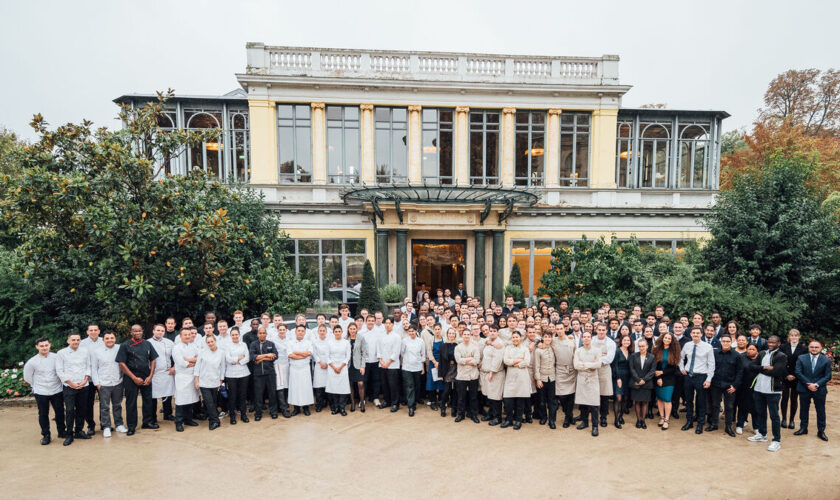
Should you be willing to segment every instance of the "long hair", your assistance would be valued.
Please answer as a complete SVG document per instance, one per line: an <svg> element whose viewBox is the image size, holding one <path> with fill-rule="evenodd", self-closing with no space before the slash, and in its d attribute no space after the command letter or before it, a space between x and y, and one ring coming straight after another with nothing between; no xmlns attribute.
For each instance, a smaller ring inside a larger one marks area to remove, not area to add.
<svg viewBox="0 0 840 500"><path fill-rule="evenodd" d="M680 359L681 351L680 343L677 341L672 333L668 332L662 335L657 339L653 350L656 357L657 365L662 362L663 356L663 352L665 349L663 340L666 335L670 335L671 339L671 343L668 349L669 353L667 363L673 366L678 364Z"/></svg>

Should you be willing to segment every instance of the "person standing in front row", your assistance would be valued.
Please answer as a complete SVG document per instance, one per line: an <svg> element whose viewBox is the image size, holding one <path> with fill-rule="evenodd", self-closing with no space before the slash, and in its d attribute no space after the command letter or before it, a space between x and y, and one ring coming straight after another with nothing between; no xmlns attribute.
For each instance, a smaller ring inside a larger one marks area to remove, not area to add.
<svg viewBox="0 0 840 500"><path fill-rule="evenodd" d="M713 431L718 429L718 425L721 400L723 400L725 415L725 433L732 437L736 436L733 428L735 405L736 389L740 386L743 375L743 364L740 357L732 348L732 338L728 335L723 335L718 340L721 345L720 349L715 351L715 372L711 388L711 405L709 409L711 420L705 431Z"/></svg>
<svg viewBox="0 0 840 500"><path fill-rule="evenodd" d="M241 340L241 335L238 328L234 327L229 332L230 341L225 352L225 385L228 391L228 411L231 425L236 425L236 412L238 411L242 422L249 423L246 404L247 389L250 372L248 365L250 361L250 353L248 348Z"/></svg>
<svg viewBox="0 0 840 500"><path fill-rule="evenodd" d="M301 410L306 417L310 415L309 405L314 404L312 381L312 375L310 364L313 349L311 341L306 338L306 326L298 324L295 328L295 339L288 344L288 356L290 360L288 399L288 404L294 407L291 414L293 416L299 414Z"/></svg>
<svg viewBox="0 0 840 500"><path fill-rule="evenodd" d="M225 351L217 346L216 336L212 333L206 333L205 338L206 348L201 351L196 362L194 373L194 381L196 389L200 391L204 402L206 412L208 416L209 430L214 430L220 426L218 407L218 392L224 381L226 362Z"/></svg>
<svg viewBox="0 0 840 500"><path fill-rule="evenodd" d="M402 373L403 385L408 408L409 417L413 417L416 410L416 401L417 391L422 381L422 376L425 372L424 363L426 359L426 343L417 336L416 328L411 324L407 330L408 336L402 340L401 352L402 358Z"/></svg>
<svg viewBox="0 0 840 500"><path fill-rule="evenodd" d="M522 335L518 330L511 330L511 344L505 347L503 362L507 368L503 392L503 398L508 409L505 421L500 427L505 428L512 426L516 430L520 430L525 411L525 405L529 403L531 383L529 370L531 354L529 349L521 343Z"/></svg>
<svg viewBox="0 0 840 500"><path fill-rule="evenodd" d="M631 355L629 361L630 381L630 395L635 404L635 410L637 419L636 428L647 429L645 419L647 414L648 406L653 388L653 379L655 375L655 358L648 350L648 342L642 341L637 344L638 350Z"/></svg>
<svg viewBox="0 0 840 500"><path fill-rule="evenodd" d="M779 349L787 356L787 375L785 376L782 396L781 399L781 428L787 428L794 429L795 425L794 421L798 407L798 380L795 374L797 362L800 356L809 352L809 346L800 342L801 335L798 329L791 329L788 334L787 338L788 342L783 344ZM787 418L788 414L788 407L790 410L790 418L789 423Z"/></svg>
<svg viewBox="0 0 840 500"><path fill-rule="evenodd" d="M195 343L190 341L192 334L191 329L183 327L180 331L180 342L175 345L172 352L173 363L175 368L174 382L175 386L175 426L177 432L184 432L184 425L193 426L199 425L192 419L194 404L199 401L199 392L195 387L194 381L195 365L198 359L199 349Z"/></svg>
<svg viewBox="0 0 840 500"><path fill-rule="evenodd" d="M160 425L154 424L154 404L152 396L152 379L158 354L154 347L147 341L143 339L143 329L138 323L130 327L131 338L121 344L116 359L123 373L129 379L124 381L124 392L126 400L126 420L129 436L135 433L138 418L137 411L137 397L139 392L142 397L142 429L158 429Z"/></svg>
<svg viewBox="0 0 840 500"><path fill-rule="evenodd" d="M65 438L65 424L63 402L63 389L61 381L56 371L56 363L57 355L50 352L50 342L46 337L36 339L35 346L39 353L27 361L24 366L23 375L24 381L31 386L38 410L38 418L42 436L41 445L48 445L51 441L51 436L49 424L49 408L52 406L55 417L58 438Z"/></svg>
<svg viewBox="0 0 840 500"><path fill-rule="evenodd" d="M686 343L682 349L679 368L684 377L684 395L686 403L686 424L681 428L683 431L690 430L696 420L695 434L702 434L706 411L706 393L711 385L715 370L715 364L714 351L710 344L701 341L704 332L701 327L695 326L690 329L691 342Z"/></svg>
<svg viewBox="0 0 840 500"><path fill-rule="evenodd" d="M481 391L488 400L489 412L481 421L489 421L490 426L500 425L502 421L502 403L505 380L504 359L504 344L498 337L498 328L494 325L489 327L489 335L484 344L481 357L479 385ZM440 325L435 326L436 338L440 329Z"/></svg>
<svg viewBox="0 0 840 500"><path fill-rule="evenodd" d="M255 421L260 421L262 417L262 403L267 391L269 402L269 412L272 419L278 418L278 410L276 388L276 373L274 367L274 363L277 358L277 349L274 343L267 340L267 328L261 325L257 331L257 340L251 344L249 350L250 358L254 365L254 383Z"/></svg>
<svg viewBox="0 0 840 500"><path fill-rule="evenodd" d="M327 361L328 369L325 389L332 415L339 414L347 417L346 406L351 389L349 381L348 366L352 355L350 341L344 338L344 331L339 323L333 329L334 339L328 345Z"/></svg>
<svg viewBox="0 0 840 500"><path fill-rule="evenodd" d="M111 437L112 431L110 414L113 409L113 422L116 426L115 431L126 433L127 429L123 426L122 409L123 387L123 377L116 359L119 349L115 347L115 333L107 330L103 336L104 346L92 353L92 366L91 370L93 383L99 392L100 406L100 423L104 438Z"/></svg>
<svg viewBox="0 0 840 500"><path fill-rule="evenodd" d="M85 414L88 385L91 373L90 358L87 350L79 347L81 340L79 333L71 333L67 340L68 346L58 352L55 365L57 374L63 383L63 399L64 403L66 428L64 446L71 445L75 438L82 439L90 439L89 435L84 432Z"/></svg>
<svg viewBox="0 0 840 500"><path fill-rule="evenodd" d="M759 353L760 365L751 365L751 370L757 375L754 385L754 400L758 426L758 433L746 439L753 442L767 442L767 416L770 416L773 435L772 441L767 450L773 452L780 450L780 440L781 436L780 427L779 405L781 397L784 376L786 375L787 364L786 357L779 349L780 343L778 336L774 335L766 340L768 349Z"/></svg>
<svg viewBox="0 0 840 500"><path fill-rule="evenodd" d="M601 348L592 346L592 337L590 332L585 331L581 336L582 345L575 350L574 359L574 366L577 371L577 376L575 396L575 403L581 407L581 422L576 428L580 430L589 426L589 418L591 415L592 431L592 436L599 436L598 425L599 425L598 412L601 404L600 395L599 368L601 368L603 354Z"/></svg>
<svg viewBox="0 0 840 500"><path fill-rule="evenodd" d="M93 357L97 351L103 347L103 340L100 335L100 329L97 324L93 323L87 326L86 332L87 336L80 343L80 348L87 350L91 358L91 364L93 364ZM85 417L88 429L87 434L92 437L95 433L95 422L93 410L97 392L96 385L91 381L88 387L87 399L85 403Z"/></svg>
<svg viewBox="0 0 840 500"><path fill-rule="evenodd" d="M481 359L481 347L477 342L473 342L473 333L466 330L462 336L462 343L455 347L454 353L457 369L455 383L458 401L456 423L464 420L466 414L475 423L480 423L478 416L478 387L479 367Z"/></svg>
<svg viewBox="0 0 840 500"><path fill-rule="evenodd" d="M385 400L380 407L381 408L391 405L391 412L397 412L399 409L399 386L401 337L393 329L393 321L389 318L385 318L384 322L385 332L378 340L376 357L378 357Z"/></svg>
<svg viewBox="0 0 840 500"><path fill-rule="evenodd" d="M149 340L150 344L154 347L158 354L155 365L155 370L152 378L153 418L153 422L157 425L157 399L161 398L163 416L163 420L174 421L172 402L174 394L174 367L171 360L174 346L174 342L167 338L164 325L158 324L153 327L153 336Z"/></svg>
<svg viewBox="0 0 840 500"><path fill-rule="evenodd" d="M826 385L831 378L831 363L827 357L821 354L822 344L816 340L812 340L808 345L809 353L801 355L797 361L795 372L798 380L797 388L800 398L800 427L793 435L805 435L808 431L810 403L813 399L817 418L817 436L824 441L828 441L825 431L826 423L826 416L825 405L827 393Z"/></svg>

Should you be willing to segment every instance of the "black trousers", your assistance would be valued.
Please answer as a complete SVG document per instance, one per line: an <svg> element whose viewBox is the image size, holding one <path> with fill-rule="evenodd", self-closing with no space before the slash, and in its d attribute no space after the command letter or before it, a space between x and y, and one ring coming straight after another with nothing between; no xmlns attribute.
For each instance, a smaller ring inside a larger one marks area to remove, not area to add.
<svg viewBox="0 0 840 500"><path fill-rule="evenodd" d="M507 408L506 420L510 422L521 422L524 418L525 408L528 403L529 405L529 398L525 397L518 397L516 398L504 398L505 407Z"/></svg>
<svg viewBox="0 0 840 500"><path fill-rule="evenodd" d="M737 411L736 426L741 427L745 425L748 416L750 417L750 421L753 426L757 425L756 420L753 392L750 388L745 387L737 390L736 393L736 405Z"/></svg>
<svg viewBox="0 0 840 500"><path fill-rule="evenodd" d="M703 384L706 379L706 374L684 375L684 394L687 411L686 418L701 423L704 421L706 414L706 394L708 390L703 388Z"/></svg>
<svg viewBox="0 0 840 500"><path fill-rule="evenodd" d="M471 417L476 417L478 414L478 379L473 380L456 380L455 384L457 395L457 413L461 416L465 415L465 411Z"/></svg>
<svg viewBox="0 0 840 500"><path fill-rule="evenodd" d="M557 400L555 394L555 381L550 381L546 382L542 382L543 387L538 389L539 402L535 416L540 419L547 419L552 422L556 421L557 405Z"/></svg>
<svg viewBox="0 0 840 500"><path fill-rule="evenodd" d="M421 381L421 371L412 372L412 371L401 370L404 391L406 396L406 403L409 408L416 408L417 390L422 386Z"/></svg>
<svg viewBox="0 0 840 500"><path fill-rule="evenodd" d="M87 396L89 387L90 386L86 386L81 389L73 389L67 386L63 386L63 392L64 414L67 434L72 434L76 432L82 432L84 427Z"/></svg>
<svg viewBox="0 0 840 500"><path fill-rule="evenodd" d="M151 384L147 386L138 386L131 380L124 376L124 383L126 426L129 430L136 429L138 420L137 401L139 392L142 398L142 425L150 425L154 423L155 413L155 401L152 397L152 388Z"/></svg>
<svg viewBox="0 0 840 500"><path fill-rule="evenodd" d="M63 405L63 391L50 396L34 394L38 410L38 419L42 436L51 436L50 430L49 409L52 406L55 418L58 437L64 436L65 432L65 413Z"/></svg>
<svg viewBox="0 0 840 500"><path fill-rule="evenodd" d="M169 417L173 415L172 396L161 397L162 412L164 417ZM152 404L153 422L157 424L157 410L158 406L157 399L153 399Z"/></svg>
<svg viewBox="0 0 840 500"><path fill-rule="evenodd" d="M799 393L801 409L800 410L800 428L807 429L809 424L809 414L811 401L813 400L816 412L817 422L817 429L821 432L825 432L826 422L826 412L825 408L826 398L826 394L820 396L815 392L807 391L809 392Z"/></svg>
<svg viewBox="0 0 840 500"><path fill-rule="evenodd" d="M86 402L85 413L85 420L87 424L89 429L93 429L95 426L94 414L93 410L96 398L98 391L95 385L90 381L88 388L88 394Z"/></svg>
<svg viewBox="0 0 840 500"><path fill-rule="evenodd" d="M279 411L284 413L289 410L288 399L288 389L277 389L276 391L278 403L278 407ZM353 389L351 386L351 390Z"/></svg>
<svg viewBox="0 0 840 500"><path fill-rule="evenodd" d="M591 417L591 423L593 427L598 426L599 414L600 405L595 405L591 406L585 405L580 405L581 413L581 418L582 422L587 423L587 417Z"/></svg>
<svg viewBox="0 0 840 500"><path fill-rule="evenodd" d="M228 392L228 410L229 414L234 415L237 410L240 414L240 415L247 416L246 399L249 375L244 377L232 378L225 378L225 382Z"/></svg>
<svg viewBox="0 0 840 500"><path fill-rule="evenodd" d="M574 393L566 395L558 396L560 405L564 413L564 417L570 421L573 419L574 401Z"/></svg>
<svg viewBox="0 0 840 500"><path fill-rule="evenodd" d="M347 406L347 401L349 398L349 394L342 394L326 393L327 399L328 399L331 410L339 411Z"/></svg>
<svg viewBox="0 0 840 500"><path fill-rule="evenodd" d="M672 409L672 413L678 414L680 405L680 400L682 399L684 405L685 403L684 390L685 381L685 377L678 371L675 375L674 392L673 390L672 401L673 404ZM629 397L625 397L624 400L629 400Z"/></svg>
<svg viewBox="0 0 840 500"><path fill-rule="evenodd" d="M494 400L488 399L488 415L491 419L495 419L502 420L502 400Z"/></svg>
<svg viewBox="0 0 840 500"><path fill-rule="evenodd" d="M365 366L364 385L367 398L371 401L379 398L381 391L381 369L377 361L372 363L366 363Z"/></svg>
<svg viewBox="0 0 840 500"><path fill-rule="evenodd" d="M175 423L181 423L188 422L192 421L193 415L193 404L188 404L184 405L175 405Z"/></svg>
<svg viewBox="0 0 840 500"><path fill-rule="evenodd" d="M385 401L388 406L399 405L400 381L400 370L394 369L384 369L386 370L381 370L383 391Z"/></svg>
<svg viewBox="0 0 840 500"><path fill-rule="evenodd" d="M220 423L218 410L219 388L207 388L201 387L200 390L204 403L205 410L210 424L215 423Z"/></svg>
<svg viewBox="0 0 840 500"><path fill-rule="evenodd" d="M783 383L780 409L781 409L781 420L787 420L788 408L790 409L789 415L792 422L795 418L798 407L799 399L799 394L797 391L797 380L792 381L784 380Z"/></svg>
<svg viewBox="0 0 840 500"><path fill-rule="evenodd" d="M441 409L444 409L447 404L449 404L450 408L454 408L456 405L454 399L453 383L449 382L443 382L443 388L441 392L440 403Z"/></svg>
<svg viewBox="0 0 840 500"><path fill-rule="evenodd" d="M734 421L736 393L728 393L726 388L711 386L710 391L711 405L708 410L711 415L711 424L717 427L719 418L721 400L723 400L724 408L725 424L728 428Z"/></svg>
<svg viewBox="0 0 840 500"><path fill-rule="evenodd" d="M253 375L255 409L254 410L255 416L262 416L262 403L265 397L265 393L268 392L269 406L269 412L272 416L278 414L278 408L276 390L276 377L274 373L266 375Z"/></svg>

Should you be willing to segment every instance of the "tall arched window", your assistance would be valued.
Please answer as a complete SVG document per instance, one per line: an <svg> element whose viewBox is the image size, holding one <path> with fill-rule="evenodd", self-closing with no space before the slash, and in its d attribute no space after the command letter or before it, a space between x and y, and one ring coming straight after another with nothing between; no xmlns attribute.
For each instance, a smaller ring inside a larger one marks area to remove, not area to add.
<svg viewBox="0 0 840 500"><path fill-rule="evenodd" d="M187 169L189 171L195 168L200 168L218 177L222 178L222 171L221 173L223 145L221 135L215 139L193 146L189 149ZM186 128L190 130L215 129L221 128L222 117L220 113L216 112L194 111L185 111L185 120Z"/></svg>
<svg viewBox="0 0 840 500"><path fill-rule="evenodd" d="M679 162L677 180L677 187L682 189L693 188L705 188L709 186L707 168L710 144L707 125L692 124L680 126L679 147Z"/></svg>
<svg viewBox="0 0 840 500"><path fill-rule="evenodd" d="M666 123L641 123L641 137L640 145L641 153L640 164L641 172L640 187L651 188L667 188L669 175L670 141L671 125Z"/></svg>
<svg viewBox="0 0 840 500"><path fill-rule="evenodd" d="M616 182L618 187L626 188L633 186L632 177L632 132L633 122L619 122L618 127L617 137Z"/></svg>

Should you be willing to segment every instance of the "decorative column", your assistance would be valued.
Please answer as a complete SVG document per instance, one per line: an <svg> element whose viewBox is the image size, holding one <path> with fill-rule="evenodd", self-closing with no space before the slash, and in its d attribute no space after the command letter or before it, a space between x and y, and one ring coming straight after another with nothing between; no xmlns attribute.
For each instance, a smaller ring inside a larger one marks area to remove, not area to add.
<svg viewBox="0 0 840 500"><path fill-rule="evenodd" d="M616 189L616 153L617 131L617 108L595 109L592 114L590 181L590 188Z"/></svg>
<svg viewBox="0 0 840 500"><path fill-rule="evenodd" d="M515 116L516 108L510 107L506 107L502 109L501 134L501 170L500 175L502 186L514 186L515 158Z"/></svg>
<svg viewBox="0 0 840 500"><path fill-rule="evenodd" d="M272 101L265 99L249 99L250 145L250 184L277 184L279 178L277 160L277 131L276 104Z"/></svg>
<svg viewBox="0 0 840 500"><path fill-rule="evenodd" d="M555 187L559 185L559 154L560 132L560 121L562 109L548 109L548 120L546 132L545 153L545 187Z"/></svg>
<svg viewBox="0 0 840 500"><path fill-rule="evenodd" d="M360 104L361 117L360 128L361 150L361 182L368 184L375 184L375 161L374 138L374 129L373 104Z"/></svg>
<svg viewBox="0 0 840 500"><path fill-rule="evenodd" d="M459 186L469 186L470 182L469 177L469 107L465 106L457 106L455 110L454 135L454 159L455 163L453 171L455 178L454 183Z"/></svg>
<svg viewBox="0 0 840 500"><path fill-rule="evenodd" d="M322 102L312 102L311 107L312 158L313 166L313 184L326 184L327 178L326 151L326 134L325 111L325 104Z"/></svg>
<svg viewBox="0 0 840 500"><path fill-rule="evenodd" d="M407 293L407 237L408 229L396 229L396 281L404 290L404 294Z"/></svg>
<svg viewBox="0 0 840 500"><path fill-rule="evenodd" d="M410 184L420 184L422 181L422 155L421 151L422 143L421 105L408 105L408 178Z"/></svg>
<svg viewBox="0 0 840 500"><path fill-rule="evenodd" d="M486 253L485 246L487 230L482 229L474 230L475 236L475 261L474 282L472 291L472 295L477 295L486 299L485 295L486 271L485 255Z"/></svg>
<svg viewBox="0 0 840 500"><path fill-rule="evenodd" d="M492 269L492 274L491 278L492 282L492 298L499 303L503 302L504 284L504 257L505 253L504 244L504 229L499 230L493 230Z"/></svg>
<svg viewBox="0 0 840 500"><path fill-rule="evenodd" d="M388 284L388 270L389 266L388 255L389 249L388 247L389 229L376 229L376 261L375 270L377 287L381 288Z"/></svg>

